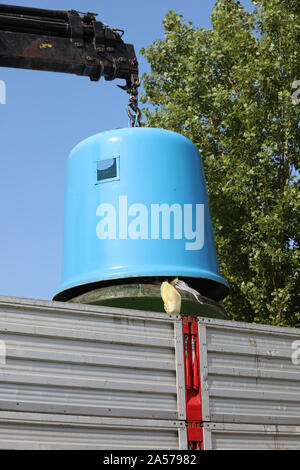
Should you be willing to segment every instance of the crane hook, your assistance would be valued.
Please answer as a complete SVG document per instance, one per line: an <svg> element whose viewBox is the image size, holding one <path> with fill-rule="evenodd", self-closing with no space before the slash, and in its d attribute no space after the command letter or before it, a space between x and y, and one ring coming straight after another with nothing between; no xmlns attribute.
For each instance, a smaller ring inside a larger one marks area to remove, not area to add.
<svg viewBox="0 0 300 470"><path fill-rule="evenodd" d="M131 127L141 127L141 123L142 113L138 106L138 88L140 85L140 80L132 77L130 83L129 80L125 86L118 85L118 87L126 91L129 95L129 103L126 109L130 122Z"/></svg>

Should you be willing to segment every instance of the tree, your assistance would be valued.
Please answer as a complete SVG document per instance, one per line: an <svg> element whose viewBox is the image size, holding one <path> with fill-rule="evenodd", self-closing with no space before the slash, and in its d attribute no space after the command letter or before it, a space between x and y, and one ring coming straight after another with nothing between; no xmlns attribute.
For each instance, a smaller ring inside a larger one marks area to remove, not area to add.
<svg viewBox="0 0 300 470"><path fill-rule="evenodd" d="M151 65L151 73L143 76L144 93L141 100L149 105L145 110L147 126L167 128L185 135L197 145L203 159L221 274L229 281L232 291L223 304L232 319L266 323L277 325L300 326L299 289L299 240L300 214L299 179L300 130L299 126L300 108L293 85L300 79L300 2L296 0L256 0L253 13L247 12L237 0L218 0L211 16L212 29L200 29L184 21L182 17L171 10L164 19L165 39L155 41L153 45L141 51Z"/></svg>

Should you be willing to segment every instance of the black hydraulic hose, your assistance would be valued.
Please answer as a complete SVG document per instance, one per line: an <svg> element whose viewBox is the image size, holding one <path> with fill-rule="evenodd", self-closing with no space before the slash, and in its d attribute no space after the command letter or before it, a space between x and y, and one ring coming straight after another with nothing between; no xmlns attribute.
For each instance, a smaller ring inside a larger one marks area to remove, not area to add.
<svg viewBox="0 0 300 470"><path fill-rule="evenodd" d="M35 8L18 6L10 5L0 4L0 13L8 13L21 15L34 16L46 18L50 18L60 20L68 21L68 12L63 10L51 10Z"/></svg>
<svg viewBox="0 0 300 470"><path fill-rule="evenodd" d="M35 19L23 17L2 15L0 11L0 29L3 30L9 29L18 32L30 31L32 34L44 32L51 32L59 36L67 37L70 33L70 27L68 23L48 21L45 19Z"/></svg>
<svg viewBox="0 0 300 470"><path fill-rule="evenodd" d="M0 13L0 30L7 31L31 34L47 35L67 38L71 37L71 27L69 23L37 18L29 18L9 15ZM92 40L94 35L94 30L92 25L83 24L83 32L85 40Z"/></svg>

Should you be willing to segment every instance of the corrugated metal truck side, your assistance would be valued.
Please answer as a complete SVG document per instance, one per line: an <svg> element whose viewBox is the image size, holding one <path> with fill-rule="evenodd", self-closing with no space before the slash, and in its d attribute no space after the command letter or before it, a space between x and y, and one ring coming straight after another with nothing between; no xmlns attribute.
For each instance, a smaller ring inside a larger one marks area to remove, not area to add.
<svg viewBox="0 0 300 470"><path fill-rule="evenodd" d="M204 318L188 317L105 307L4 297L0 297L0 341L3 346L0 364L0 448L5 449L262 449L300 449L300 365L292 359L295 342L300 340L300 330Z"/></svg>

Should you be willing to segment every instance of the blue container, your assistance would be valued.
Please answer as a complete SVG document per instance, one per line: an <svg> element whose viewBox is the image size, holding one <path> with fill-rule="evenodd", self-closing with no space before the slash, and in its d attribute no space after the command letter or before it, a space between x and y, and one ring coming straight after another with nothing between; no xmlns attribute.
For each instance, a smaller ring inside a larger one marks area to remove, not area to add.
<svg viewBox="0 0 300 470"><path fill-rule="evenodd" d="M228 294L228 284L219 274L217 259L201 158L195 145L185 137L167 130L148 128L125 128L100 133L85 140L74 148L68 160L66 188L62 283L54 300L67 300L106 281L124 280L129 281L135 278L180 277L208 297L219 300Z"/></svg>

